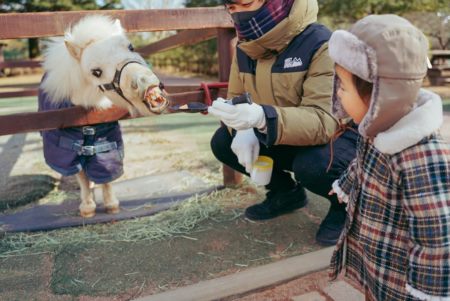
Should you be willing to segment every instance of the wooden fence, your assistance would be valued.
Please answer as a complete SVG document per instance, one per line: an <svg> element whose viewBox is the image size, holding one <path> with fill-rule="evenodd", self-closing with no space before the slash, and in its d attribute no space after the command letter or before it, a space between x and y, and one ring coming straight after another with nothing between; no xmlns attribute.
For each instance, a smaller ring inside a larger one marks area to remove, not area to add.
<svg viewBox="0 0 450 301"><path fill-rule="evenodd" d="M223 8L187 8L183 9L133 10L87 11L0 14L0 40L7 39L34 38L50 37L63 35L65 29L84 16L91 14L103 14L119 19L127 32L144 32L182 30L177 34L137 50L145 56L162 51L185 45L194 44L217 36L219 68L219 81L228 81L232 55L235 32L230 17ZM109 110L103 111L88 110L79 107L51 111L15 114L0 116L0 135L4 135L92 124L131 118L126 110L115 107ZM203 90L193 90L192 86L165 86L174 104L183 104L194 101L204 101L205 94ZM240 182L240 175L224 165L224 185L233 185ZM0 98L22 96L37 96L37 88L33 88L15 92L0 92ZM213 97L225 94L223 90L212 90ZM2 66L14 67L14 63L4 62ZM31 62L22 62L26 64Z"/></svg>

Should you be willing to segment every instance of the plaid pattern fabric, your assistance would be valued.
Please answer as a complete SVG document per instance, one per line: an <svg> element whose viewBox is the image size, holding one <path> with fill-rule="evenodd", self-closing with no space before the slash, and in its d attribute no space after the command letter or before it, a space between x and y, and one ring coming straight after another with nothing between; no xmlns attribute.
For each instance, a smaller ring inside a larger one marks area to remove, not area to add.
<svg viewBox="0 0 450 301"><path fill-rule="evenodd" d="M386 155L379 152L368 140L359 140L356 165L353 167L355 178L344 174L339 184L349 192L348 216L346 226L333 254L330 269L330 277L334 280L345 266L346 276L358 281L366 290L366 294L375 300L419 300L406 291L406 284L429 296L437 296L450 298L450 146L438 135L433 135L424 139L417 144L394 155Z"/></svg>
<svg viewBox="0 0 450 301"><path fill-rule="evenodd" d="M240 40L254 40L260 37L277 25L281 21L288 16L294 1L295 0L268 0L264 5L256 16L250 19L248 23L242 24L235 24L238 36Z"/></svg>

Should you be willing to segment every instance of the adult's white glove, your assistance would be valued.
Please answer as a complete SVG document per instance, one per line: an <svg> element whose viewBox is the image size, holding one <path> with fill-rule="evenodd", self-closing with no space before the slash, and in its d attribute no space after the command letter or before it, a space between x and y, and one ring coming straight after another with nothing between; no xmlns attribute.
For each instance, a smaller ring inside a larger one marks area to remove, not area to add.
<svg viewBox="0 0 450 301"><path fill-rule="evenodd" d="M259 142L255 134L253 129L248 129L246 130L238 130L231 144L231 148L234 153L238 158L239 163L244 166L247 173L251 173L253 164L256 160L259 154L260 146Z"/></svg>
<svg viewBox="0 0 450 301"><path fill-rule="evenodd" d="M234 105L227 103L225 99L219 97L208 109L208 113L209 113L221 119L224 124L236 130L243 130L255 128L262 130L266 127L266 120L265 115L263 109L260 105L254 103L250 104L247 103Z"/></svg>

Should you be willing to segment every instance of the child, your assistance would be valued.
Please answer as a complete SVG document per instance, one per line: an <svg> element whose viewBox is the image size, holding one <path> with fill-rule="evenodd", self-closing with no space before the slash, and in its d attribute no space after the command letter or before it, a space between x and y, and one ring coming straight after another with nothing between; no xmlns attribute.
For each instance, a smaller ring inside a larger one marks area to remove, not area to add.
<svg viewBox="0 0 450 301"><path fill-rule="evenodd" d="M357 156L339 179L333 183L333 189L329 194L336 193L340 201L347 203L347 222L332 258L330 275L334 280L345 266L346 276L358 282L365 288L366 300L388 301L393 300L450 300L450 146L440 137L439 130L443 120L442 104L438 95L420 88L427 69L427 41L423 34L406 20L394 15L367 16L355 24L350 31L339 30L332 34L329 44L330 57L336 62L333 97L333 112L337 118L351 117L358 127L361 137L358 142Z"/></svg>

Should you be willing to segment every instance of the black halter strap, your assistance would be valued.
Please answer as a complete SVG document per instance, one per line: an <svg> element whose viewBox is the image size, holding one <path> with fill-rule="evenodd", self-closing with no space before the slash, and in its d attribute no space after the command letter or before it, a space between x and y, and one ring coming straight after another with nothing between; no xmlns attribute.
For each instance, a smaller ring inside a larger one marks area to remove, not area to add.
<svg viewBox="0 0 450 301"><path fill-rule="evenodd" d="M138 61L133 61L133 60L125 63L120 69L116 69L113 80L111 83L104 84L98 86L101 91L103 92L113 90L132 106L134 107L133 103L125 97L124 93L123 92L120 87L120 84L121 74L123 70L128 64L135 63L142 65L142 63Z"/></svg>

